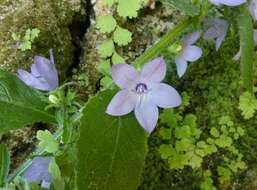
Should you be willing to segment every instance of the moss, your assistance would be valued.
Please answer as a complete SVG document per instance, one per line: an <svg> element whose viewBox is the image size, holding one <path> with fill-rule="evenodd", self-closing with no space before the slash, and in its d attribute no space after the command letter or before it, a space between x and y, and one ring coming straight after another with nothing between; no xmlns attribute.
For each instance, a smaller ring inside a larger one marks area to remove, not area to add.
<svg viewBox="0 0 257 190"><path fill-rule="evenodd" d="M56 63L62 77L65 74L69 65L72 63L73 57L73 47L70 32L68 27L71 24L74 13L80 10L80 0L75 0L71 1L65 0L56 1L46 0L23 0L15 1L5 0L0 3L1 10L0 17L0 34L1 38L0 45L0 68L6 69L13 72L18 68L23 67L21 68L28 67L32 62L32 60L35 55L39 55L48 56L48 50L54 47ZM22 52L14 48L14 41L11 36L13 32L14 32L23 36L25 31L30 28L38 28L40 31L39 37L33 44L32 49L25 52Z"/></svg>

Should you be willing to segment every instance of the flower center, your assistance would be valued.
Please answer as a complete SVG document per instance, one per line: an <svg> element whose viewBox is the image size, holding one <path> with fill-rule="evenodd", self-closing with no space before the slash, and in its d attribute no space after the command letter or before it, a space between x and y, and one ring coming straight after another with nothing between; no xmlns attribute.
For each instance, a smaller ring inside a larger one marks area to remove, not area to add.
<svg viewBox="0 0 257 190"><path fill-rule="evenodd" d="M142 94L142 93L146 93L148 89L146 84L142 83L140 83L136 85L136 89L135 87L137 93Z"/></svg>

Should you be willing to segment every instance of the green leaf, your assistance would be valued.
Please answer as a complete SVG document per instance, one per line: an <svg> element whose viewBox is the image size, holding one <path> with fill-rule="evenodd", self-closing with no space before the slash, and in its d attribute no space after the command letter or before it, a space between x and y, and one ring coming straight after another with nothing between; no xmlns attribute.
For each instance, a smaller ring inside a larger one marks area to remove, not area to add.
<svg viewBox="0 0 257 190"><path fill-rule="evenodd" d="M118 5L117 10L119 15L125 18L128 17L130 18L137 17L138 13L138 9L139 10L141 5L141 1L139 0L130 0L129 2L126 0L118 0Z"/></svg>
<svg viewBox="0 0 257 190"><path fill-rule="evenodd" d="M210 131L210 133L213 137L218 138L220 135L219 131L214 127L212 127Z"/></svg>
<svg viewBox="0 0 257 190"><path fill-rule="evenodd" d="M191 135L191 131L189 126L185 125L186 126L178 127L176 128L175 133L176 138L180 139L185 138L189 138Z"/></svg>
<svg viewBox="0 0 257 190"><path fill-rule="evenodd" d="M218 139L215 140L215 144L222 148L228 147L232 145L233 141L231 137L225 135L221 135Z"/></svg>
<svg viewBox="0 0 257 190"><path fill-rule="evenodd" d="M159 152L161 155L162 159L166 159L170 157L171 156L176 154L176 151L171 146L166 144L162 144L159 148Z"/></svg>
<svg viewBox="0 0 257 190"><path fill-rule="evenodd" d="M107 106L116 92L116 90L107 90L101 92L91 99L85 107L83 111L83 116L81 120L80 133L80 137L77 143L78 153L77 176L77 184L78 190L96 189L107 190L130 190L137 189L141 177L141 173L144 165L147 148L147 134L142 127L140 127L132 114L121 117L116 117L110 116L105 113Z"/></svg>
<svg viewBox="0 0 257 190"><path fill-rule="evenodd" d="M17 129L29 124L34 124L32 123L38 122L55 123L55 117L52 115L44 111L46 104L42 101L43 97L42 94L35 90L34 90L26 85L14 75L9 73L5 71L0 70L0 113L1 111L0 118L0 133L3 133L13 129Z"/></svg>
<svg viewBox="0 0 257 190"><path fill-rule="evenodd" d="M199 156L195 154L193 154L189 161L189 165L193 168L197 168L201 167L201 165L203 161L202 157Z"/></svg>
<svg viewBox="0 0 257 190"><path fill-rule="evenodd" d="M162 139L167 140L171 139L171 129L170 128L166 128L162 127L160 130L160 137L161 135Z"/></svg>
<svg viewBox="0 0 257 190"><path fill-rule="evenodd" d="M161 123L167 124L170 127L175 128L177 125L177 121L176 114L175 114L173 109L165 109L160 115L160 119Z"/></svg>
<svg viewBox="0 0 257 190"><path fill-rule="evenodd" d="M34 41L34 39L38 37L40 32L41 31L36 28L34 28L31 30L30 37L30 41Z"/></svg>
<svg viewBox="0 0 257 190"><path fill-rule="evenodd" d="M121 64L126 62L122 56L121 56L116 52L114 52L112 58L112 63L115 64Z"/></svg>
<svg viewBox="0 0 257 190"><path fill-rule="evenodd" d="M128 44L128 43L132 41L132 33L126 29L122 28L118 26L113 34L113 38L114 42L118 44L119 46L123 46Z"/></svg>
<svg viewBox="0 0 257 190"><path fill-rule="evenodd" d="M193 149L194 147L194 146L190 140L188 139L184 139L180 140L177 140L176 143L175 147L178 152L181 151L189 151Z"/></svg>
<svg viewBox="0 0 257 190"><path fill-rule="evenodd" d="M249 92L245 92L240 96L239 103L239 108L242 112L242 114L245 119L249 119L253 117L255 112L257 109L257 101L256 97Z"/></svg>
<svg viewBox="0 0 257 190"><path fill-rule="evenodd" d="M98 67L98 70L104 75L111 76L111 66L109 61L108 60L104 60L106 61L101 62Z"/></svg>
<svg viewBox="0 0 257 190"><path fill-rule="evenodd" d="M195 5L190 1L192 0L162 0L162 2L166 5L168 5L174 7L186 15L190 16L194 16L198 15L200 11L200 7Z"/></svg>
<svg viewBox="0 0 257 190"><path fill-rule="evenodd" d="M100 56L104 58L109 57L113 54L114 50L114 44L112 40L110 39L108 39L108 40L102 43L99 47L98 51L100 55Z"/></svg>
<svg viewBox="0 0 257 190"><path fill-rule="evenodd" d="M189 159L189 157L187 155L183 154L175 154L175 155L169 158L168 161L168 162L170 166L170 168L175 169L183 169L186 164L187 166Z"/></svg>
<svg viewBox="0 0 257 190"><path fill-rule="evenodd" d="M103 89L114 89L115 87L114 83L111 77L107 76L106 76L102 78L100 82L101 85Z"/></svg>
<svg viewBox="0 0 257 190"><path fill-rule="evenodd" d="M4 186L7 181L7 177L9 172L10 160L10 154L6 146L2 144L0 144L0 187L4 187Z"/></svg>
<svg viewBox="0 0 257 190"><path fill-rule="evenodd" d="M100 16L97 21L96 26L102 33L109 33L113 31L114 31L115 27L116 27L117 23L113 16L111 14L107 14L109 15Z"/></svg>
<svg viewBox="0 0 257 190"><path fill-rule="evenodd" d="M37 133L37 138L40 142L39 143L39 147L44 148L46 152L50 153L54 153L58 151L58 147L59 145L58 143L53 136L48 130L42 131L43 130L39 130Z"/></svg>

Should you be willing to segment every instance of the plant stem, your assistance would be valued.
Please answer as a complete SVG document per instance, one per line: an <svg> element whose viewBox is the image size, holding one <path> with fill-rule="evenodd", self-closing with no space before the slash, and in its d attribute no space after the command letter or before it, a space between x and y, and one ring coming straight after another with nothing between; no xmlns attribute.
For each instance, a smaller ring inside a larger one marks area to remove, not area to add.
<svg viewBox="0 0 257 190"><path fill-rule="evenodd" d="M241 7L240 12L239 18L238 20L240 37L241 57L241 67L243 82L244 87L251 93L253 93L253 68L254 48L253 27L253 25L252 20L246 5L245 5Z"/></svg>
<svg viewBox="0 0 257 190"><path fill-rule="evenodd" d="M176 26L173 28L162 37L157 43L147 50L146 50L144 54L137 58L133 64L136 68L138 68L142 67L145 63L159 54L165 48L186 28L192 23L193 18L186 18Z"/></svg>

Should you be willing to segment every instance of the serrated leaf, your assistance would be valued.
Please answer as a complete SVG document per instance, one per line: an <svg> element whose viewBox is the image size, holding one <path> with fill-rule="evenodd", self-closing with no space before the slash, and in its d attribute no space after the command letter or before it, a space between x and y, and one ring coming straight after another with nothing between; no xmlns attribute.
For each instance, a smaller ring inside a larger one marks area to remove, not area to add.
<svg viewBox="0 0 257 190"><path fill-rule="evenodd" d="M171 146L166 144L162 144L159 148L159 152L161 155L162 159L166 159L175 154L176 154L175 150Z"/></svg>
<svg viewBox="0 0 257 190"><path fill-rule="evenodd" d="M191 135L191 131L189 126L185 125L186 126L178 127L175 129L175 134L176 138L180 139L185 138L189 138Z"/></svg>
<svg viewBox="0 0 257 190"><path fill-rule="evenodd" d="M181 151L188 151L194 148L194 146L190 140L188 139L183 139L181 140L177 140L176 143L175 147L178 152Z"/></svg>
<svg viewBox="0 0 257 190"><path fill-rule="evenodd" d="M201 167L201 165L203 161L202 157L199 156L195 154L193 154L189 161L189 165L193 168L197 168Z"/></svg>
<svg viewBox="0 0 257 190"><path fill-rule="evenodd" d="M141 177L141 173L144 165L147 150L146 146L147 142L147 135L143 128L139 126L133 114L120 117L116 117L110 116L105 113L107 106L116 92L115 90L107 90L99 93L88 102L83 112L83 116L81 120L80 133L80 137L77 143L78 153L77 176L77 186L78 190L96 189L107 190L113 190L117 189L128 190L137 189Z"/></svg>
<svg viewBox="0 0 257 190"><path fill-rule="evenodd" d="M175 128L177 125L177 120L176 115L173 110L174 109L165 109L160 115L160 119L161 123L167 124L170 127Z"/></svg>
<svg viewBox="0 0 257 190"><path fill-rule="evenodd" d="M128 17L130 18L137 17L138 13L138 9L139 10L141 5L141 1L139 0L130 0L129 2L126 0L118 0L118 5L117 10L119 15L125 18Z"/></svg>
<svg viewBox="0 0 257 190"><path fill-rule="evenodd" d="M194 16L198 15L200 11L200 7L195 5L189 0L162 0L162 1L165 5L169 5L176 8L177 9L186 15L190 16Z"/></svg>
<svg viewBox="0 0 257 190"><path fill-rule="evenodd" d="M189 158L187 155L183 154L175 154L175 155L169 158L168 161L170 168L175 169L183 169L185 166L186 165L188 164Z"/></svg>
<svg viewBox="0 0 257 190"><path fill-rule="evenodd" d="M98 67L98 70L104 75L111 76L111 65L109 61L108 60L104 60L106 61L101 62Z"/></svg>
<svg viewBox="0 0 257 190"><path fill-rule="evenodd" d="M246 92L244 93L240 96L239 103L239 108L242 112L242 114L245 119L249 119L253 117L255 112L257 109L257 100L250 92Z"/></svg>
<svg viewBox="0 0 257 190"><path fill-rule="evenodd" d="M37 130L37 138L39 141L39 147L43 148L46 152L50 153L54 153L58 151L58 147L59 145L58 143L53 136L48 130L42 131L43 130L39 130L38 132Z"/></svg>
<svg viewBox="0 0 257 190"><path fill-rule="evenodd" d="M210 131L210 133L213 137L218 138L220 135L219 131L214 127L212 127Z"/></svg>
<svg viewBox="0 0 257 190"><path fill-rule="evenodd" d="M132 41L132 33L126 29L122 28L118 26L114 32L113 34L113 38L114 42L118 44L119 46L123 46L128 44L128 43Z"/></svg>
<svg viewBox="0 0 257 190"><path fill-rule="evenodd" d="M106 76L102 78L100 82L101 85L103 89L114 89L115 87L114 83L112 79L113 78L108 77L110 76Z"/></svg>
<svg viewBox="0 0 257 190"><path fill-rule="evenodd" d="M113 54L114 50L114 44L112 40L110 39L108 39L99 46L98 52L102 58L106 58L111 56Z"/></svg>
<svg viewBox="0 0 257 190"><path fill-rule="evenodd" d="M42 94L26 85L16 77L16 76L5 71L0 70L0 113L1 111L0 118L0 133L4 133L8 131L13 129L17 129L29 124L34 124L32 123L38 122L55 123L55 117L52 115L44 111L46 104L42 101L43 97Z"/></svg>
<svg viewBox="0 0 257 190"><path fill-rule="evenodd" d="M0 144L0 187L4 187L4 186L7 181L7 177L9 172L10 162L10 154L6 146L2 144Z"/></svg>
<svg viewBox="0 0 257 190"><path fill-rule="evenodd" d="M110 14L106 15L104 15L99 17L97 21L96 26L102 33L109 33L113 31L114 31L115 27L116 27L117 23L113 16Z"/></svg>
<svg viewBox="0 0 257 190"><path fill-rule="evenodd" d="M115 64L120 64L125 63L125 62L124 58L120 56L117 52L114 52L112 58L112 63Z"/></svg>
<svg viewBox="0 0 257 190"><path fill-rule="evenodd" d="M166 128L162 127L159 132L161 137L163 138L161 139L167 140L171 139L171 129L170 128Z"/></svg>

